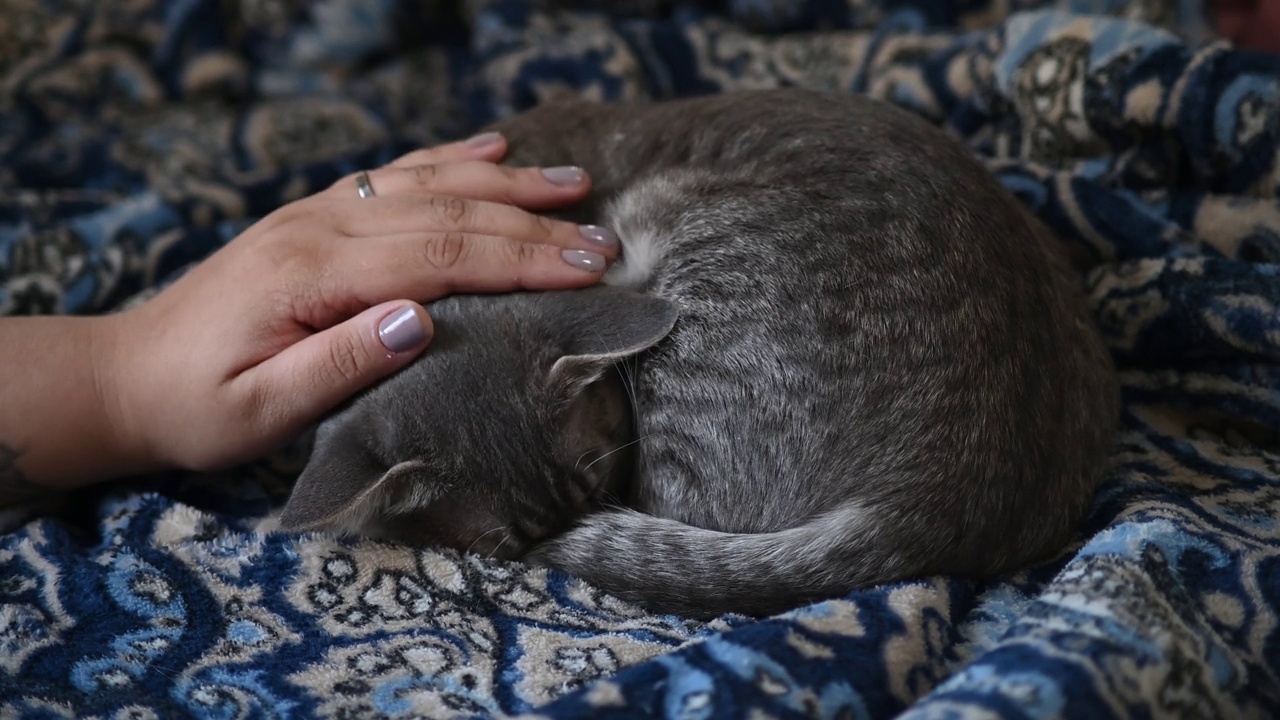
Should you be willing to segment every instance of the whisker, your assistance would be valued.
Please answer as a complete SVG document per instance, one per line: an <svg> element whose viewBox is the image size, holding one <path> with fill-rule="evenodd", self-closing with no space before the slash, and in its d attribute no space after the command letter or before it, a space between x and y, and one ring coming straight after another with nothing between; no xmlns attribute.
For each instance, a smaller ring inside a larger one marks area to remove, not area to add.
<svg viewBox="0 0 1280 720"><path fill-rule="evenodd" d="M638 360L634 356L614 363L613 368L618 374L628 398L631 421L631 427L635 430L640 430L640 421L636 388L636 376L638 372ZM581 472L585 473L594 464L614 453L648 438L650 434L646 434L611 451L592 460ZM594 496L606 479L601 477L589 490L587 494L588 499ZM606 347L611 353L615 352L598 331L594 331L602 346ZM575 462L574 473L578 473L578 467L584 457L595 449L586 450Z"/></svg>
<svg viewBox="0 0 1280 720"><path fill-rule="evenodd" d="M614 368L618 373L629 396L634 422L636 419L636 395L634 389L635 381L633 367L634 358L626 358L612 364ZM602 346L609 350L609 354L616 354L614 348L607 343L599 331L594 331Z"/></svg>
<svg viewBox="0 0 1280 720"><path fill-rule="evenodd" d="M629 361L615 365L620 377L629 401L629 406L631 425L634 431L640 431L640 420L637 396L635 386L638 367L634 358Z"/></svg>
<svg viewBox="0 0 1280 720"><path fill-rule="evenodd" d="M574 470L575 474L578 470L578 466L583 458L588 454L594 451L595 447L583 452L575 462Z"/></svg>
<svg viewBox="0 0 1280 720"><path fill-rule="evenodd" d="M637 427L638 419L636 404L637 398L634 387L634 378L630 358L622 361L613 363L613 368L619 375L629 400L629 408L632 418L632 427ZM616 352L611 344L606 341L604 336L596 329L594 333L602 346L612 354ZM574 464L574 474L578 472L582 459L597 449L591 448L581 454ZM584 473L591 465L607 456L607 454L594 460L583 469Z"/></svg>
<svg viewBox="0 0 1280 720"><path fill-rule="evenodd" d="M492 559L496 554L511 538L511 534L512 533L508 532L503 539L491 552L486 559Z"/></svg>
<svg viewBox="0 0 1280 720"><path fill-rule="evenodd" d="M610 344L606 342L603 336L598 330L593 330L593 332L603 347L604 347L608 350L610 354L615 354L615 350Z"/></svg>
<svg viewBox="0 0 1280 720"><path fill-rule="evenodd" d="M622 380L630 402L630 407L633 423L633 427L638 427L638 421L637 396L635 390L635 379L636 369L633 365L633 361L623 362L615 365Z"/></svg>
<svg viewBox="0 0 1280 720"><path fill-rule="evenodd" d="M507 526L503 525L504 526L498 526L483 533L473 540L473 541L468 547L465 553L470 553L471 549L482 539L493 532L504 529Z"/></svg>
<svg viewBox="0 0 1280 720"><path fill-rule="evenodd" d="M651 435L646 435L630 442L624 444L604 454L587 465L583 470L584 474L593 465L598 462L621 450L638 443L648 438Z"/></svg>

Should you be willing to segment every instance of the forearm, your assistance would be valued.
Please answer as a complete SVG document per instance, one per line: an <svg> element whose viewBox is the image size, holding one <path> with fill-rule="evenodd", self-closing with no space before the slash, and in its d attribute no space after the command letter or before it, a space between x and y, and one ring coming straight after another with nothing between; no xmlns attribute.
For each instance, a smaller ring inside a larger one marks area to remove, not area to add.
<svg viewBox="0 0 1280 720"><path fill-rule="evenodd" d="M115 477L142 469L123 432L113 420L112 376L111 317L0 317L0 507L32 497Z"/></svg>

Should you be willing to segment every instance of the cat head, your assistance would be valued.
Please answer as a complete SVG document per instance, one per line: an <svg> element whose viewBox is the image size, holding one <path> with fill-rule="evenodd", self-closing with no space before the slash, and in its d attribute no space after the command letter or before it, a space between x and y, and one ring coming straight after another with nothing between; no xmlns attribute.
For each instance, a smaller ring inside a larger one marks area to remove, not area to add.
<svg viewBox="0 0 1280 720"><path fill-rule="evenodd" d="M280 518L281 529L337 531L473 551L505 558L519 557L530 546L567 528L607 492L618 491L629 470L627 446L634 437L632 412L619 363L653 346L670 332L676 320L676 308L668 302L621 288L599 286L581 290L450 297L427 306L436 330L429 348L409 366L362 394L319 425L310 460L295 485Z"/></svg>

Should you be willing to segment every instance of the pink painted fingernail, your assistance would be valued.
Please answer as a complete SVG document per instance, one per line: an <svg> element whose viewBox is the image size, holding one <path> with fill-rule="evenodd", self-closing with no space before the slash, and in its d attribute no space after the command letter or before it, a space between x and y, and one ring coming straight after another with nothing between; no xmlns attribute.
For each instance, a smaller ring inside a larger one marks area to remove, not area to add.
<svg viewBox="0 0 1280 720"><path fill-rule="evenodd" d="M427 338L425 329L414 308L406 306L389 315L382 320L379 326L379 339L387 350L393 353L405 352L421 345Z"/></svg>
<svg viewBox="0 0 1280 720"><path fill-rule="evenodd" d="M556 185L568 187L579 185L584 181L584 173L582 169L577 167L568 166L564 167L553 167L540 170L547 180Z"/></svg>
<svg viewBox="0 0 1280 720"><path fill-rule="evenodd" d="M591 272L597 272L605 269L606 263L605 258L601 255L594 252L582 250L562 250L562 258L569 264L579 269Z"/></svg>
<svg viewBox="0 0 1280 720"><path fill-rule="evenodd" d="M497 132L485 132L472 137L465 141L464 145L473 148L483 148L497 143L502 140L502 135Z"/></svg>
<svg viewBox="0 0 1280 720"><path fill-rule="evenodd" d="M580 236L607 249L613 249L618 247L619 243L619 238L612 230L594 225L580 225L579 230Z"/></svg>

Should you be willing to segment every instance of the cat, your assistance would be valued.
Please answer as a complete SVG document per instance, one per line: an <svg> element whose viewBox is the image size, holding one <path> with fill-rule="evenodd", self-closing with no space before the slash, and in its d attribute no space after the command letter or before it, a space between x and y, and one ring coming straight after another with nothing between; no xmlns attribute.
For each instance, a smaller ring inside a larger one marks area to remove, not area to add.
<svg viewBox="0 0 1280 720"><path fill-rule="evenodd" d="M1061 554L1085 516L1107 464L1119 420L1118 378L1058 240L957 141L907 110L863 96L781 88L634 104L581 101L547 103L491 125L508 138L510 166L580 165L593 179L592 197L562 216L613 228L622 239L622 252L600 285L583 290L456 296L428 305L436 330L431 348L409 367L360 396L319 425L313 453L281 515L282 528L338 531L448 547L555 568L653 612L705 619L728 613L764 616L878 584L944 574L980 580Z"/></svg>

